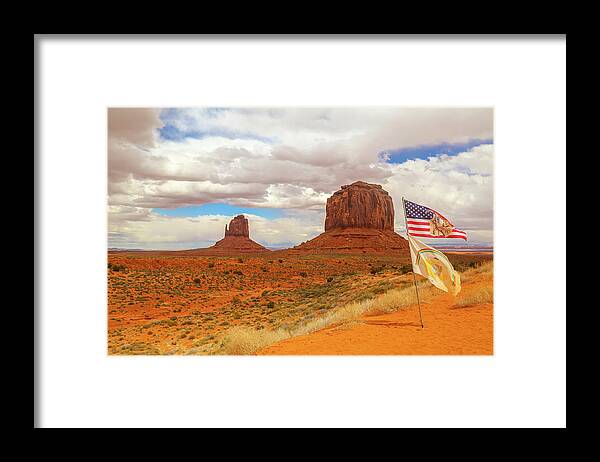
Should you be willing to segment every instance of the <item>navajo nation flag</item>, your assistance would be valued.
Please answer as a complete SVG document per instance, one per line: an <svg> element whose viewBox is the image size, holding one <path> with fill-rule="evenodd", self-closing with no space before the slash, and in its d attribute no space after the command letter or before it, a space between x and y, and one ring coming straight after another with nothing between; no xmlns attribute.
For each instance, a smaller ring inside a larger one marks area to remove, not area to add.
<svg viewBox="0 0 600 462"><path fill-rule="evenodd" d="M467 233L454 227L450 221L434 210L424 206L405 200L404 205L405 210L408 234L416 237L435 238L458 238L467 240Z"/></svg>
<svg viewBox="0 0 600 462"><path fill-rule="evenodd" d="M448 259L443 253L436 249L430 247L414 238L409 233L408 238L410 248L413 271L415 274L419 274L427 278L433 285L442 290L457 295L461 289L461 282L460 275L456 272Z"/></svg>

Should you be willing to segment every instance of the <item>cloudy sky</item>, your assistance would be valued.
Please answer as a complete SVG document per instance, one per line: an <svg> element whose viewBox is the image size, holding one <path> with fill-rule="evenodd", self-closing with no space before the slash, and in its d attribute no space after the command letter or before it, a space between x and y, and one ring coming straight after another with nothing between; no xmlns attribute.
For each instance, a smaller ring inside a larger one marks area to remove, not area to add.
<svg viewBox="0 0 600 462"><path fill-rule="evenodd" d="M223 237L224 224L241 212L250 219L250 238L270 248L289 247L312 238L323 230L326 199L341 186L359 180L380 184L394 199L396 232L405 231L400 197L426 205L444 214L457 227L467 231L470 243L492 243L493 236L493 110L488 108L202 108L178 109L112 108L108 109L108 246L121 248L174 249L207 247Z"/></svg>

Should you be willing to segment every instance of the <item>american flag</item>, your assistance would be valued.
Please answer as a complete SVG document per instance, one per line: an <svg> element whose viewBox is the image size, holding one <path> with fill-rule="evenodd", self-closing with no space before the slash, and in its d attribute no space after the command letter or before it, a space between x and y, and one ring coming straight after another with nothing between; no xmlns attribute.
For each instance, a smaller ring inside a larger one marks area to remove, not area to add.
<svg viewBox="0 0 600 462"><path fill-rule="evenodd" d="M459 238L467 240L467 233L458 229L446 218L434 210L424 206L405 200L404 204L407 226L407 231L410 235L418 237L435 238Z"/></svg>

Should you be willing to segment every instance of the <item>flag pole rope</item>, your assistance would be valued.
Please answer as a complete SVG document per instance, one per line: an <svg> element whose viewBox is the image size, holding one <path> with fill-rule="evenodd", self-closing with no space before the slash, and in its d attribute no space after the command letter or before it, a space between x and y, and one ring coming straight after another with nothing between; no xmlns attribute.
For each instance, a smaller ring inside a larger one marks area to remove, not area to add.
<svg viewBox="0 0 600 462"><path fill-rule="evenodd" d="M413 280L415 288L418 305L419 316L422 330L424 327L422 314L418 289L415 272L414 273L414 268L412 268ZM407 241L408 239L409 234L407 221L405 200L402 196L403 207L405 220L405 229L407 236ZM412 250L410 247L410 240L409 242L409 251L411 255L411 268L412 266Z"/></svg>

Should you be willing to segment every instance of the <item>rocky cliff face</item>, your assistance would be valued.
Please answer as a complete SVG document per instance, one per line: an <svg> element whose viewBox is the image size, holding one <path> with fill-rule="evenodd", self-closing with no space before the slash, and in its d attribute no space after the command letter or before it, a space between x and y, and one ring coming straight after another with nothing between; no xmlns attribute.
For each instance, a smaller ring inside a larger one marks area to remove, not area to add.
<svg viewBox="0 0 600 462"><path fill-rule="evenodd" d="M225 226L225 237L232 236L237 236L249 238L249 232L248 219L243 215L238 215L232 219L228 226Z"/></svg>
<svg viewBox="0 0 600 462"><path fill-rule="evenodd" d="M365 228L394 231L394 210L392 197L379 185L358 181L349 185L344 185L327 200L326 211L325 231L348 228Z"/></svg>
<svg viewBox="0 0 600 462"><path fill-rule="evenodd" d="M327 200L326 211L325 232L314 238L291 249L293 251L304 251L322 253L372 253L385 253L394 252L409 256L408 244L406 239L394 232L394 210L392 197L379 185L358 181L349 185L343 186Z"/></svg>

